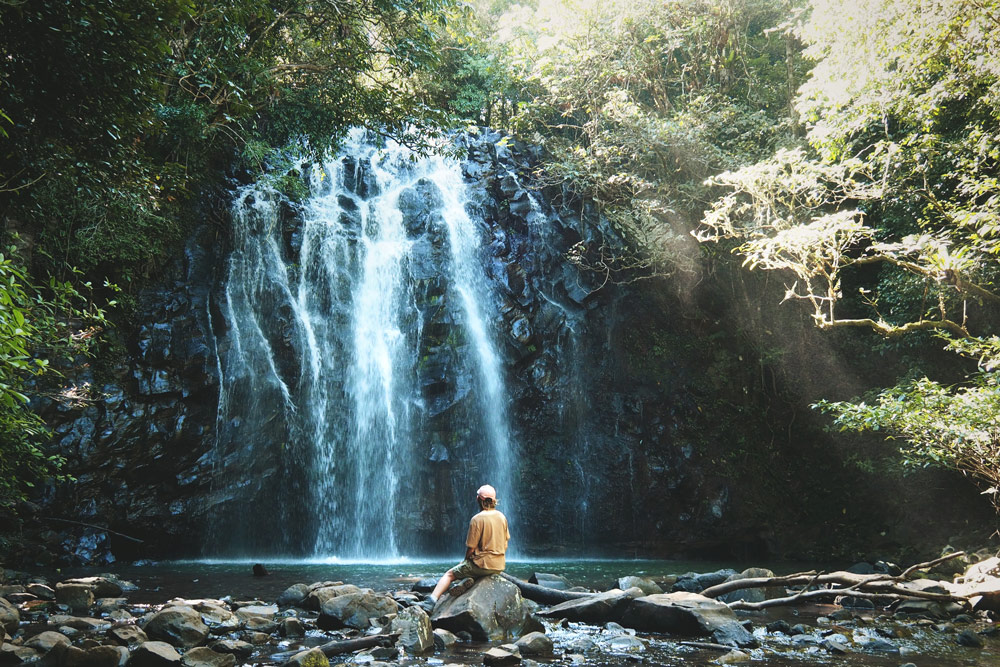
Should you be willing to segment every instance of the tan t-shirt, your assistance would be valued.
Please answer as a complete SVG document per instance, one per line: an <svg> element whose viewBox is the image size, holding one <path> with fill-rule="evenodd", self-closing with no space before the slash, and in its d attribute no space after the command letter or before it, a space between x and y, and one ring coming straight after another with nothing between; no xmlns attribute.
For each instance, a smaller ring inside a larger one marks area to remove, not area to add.
<svg viewBox="0 0 1000 667"><path fill-rule="evenodd" d="M472 517L465 546L474 550L471 560L480 568L493 570L503 570L505 566L505 553L510 536L506 517L499 510L484 510Z"/></svg>

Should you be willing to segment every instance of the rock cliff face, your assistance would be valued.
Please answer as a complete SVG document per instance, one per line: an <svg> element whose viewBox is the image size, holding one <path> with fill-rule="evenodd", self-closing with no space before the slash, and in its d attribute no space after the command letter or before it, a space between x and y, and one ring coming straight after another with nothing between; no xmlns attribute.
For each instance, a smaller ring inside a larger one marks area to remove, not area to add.
<svg viewBox="0 0 1000 667"><path fill-rule="evenodd" d="M317 487L317 478L346 468L346 446L368 422L344 417L361 389L350 373L323 391L323 438L336 444L322 458L311 448L318 426L302 417L301 402L319 400L308 374L322 375L353 355L344 336L330 335L332 351L311 370L304 361L293 291L258 279L253 294L234 295L233 260L242 251L240 226L228 237L207 226L194 235L163 285L146 292L116 380L98 387L105 399L91 404L40 403L36 406L57 432L55 444L78 481L46 488L39 499L38 536L56 558L82 563L182 556L275 553L309 555L342 548L351 538L353 515L343 513L347 490L391 506L397 552L423 554L454 553L474 507L467 495L484 473L480 443L492 437L481 372L468 360L475 335L455 324L468 316L458 300L441 208L442 190L424 178L399 194L407 254L401 341L415 352L402 372L408 391L393 407L394 430L366 434L371 442L393 437L408 444L388 482L352 467L357 481ZM489 296L479 307L499 361L503 398L495 404L512 451L505 510L514 518L515 546L524 555L730 555L742 546L758 550L766 537L755 529L743 498L767 494L780 499L784 481L774 467L788 464L772 446L751 465L747 442L775 441L761 400L747 392L765 365L740 364L736 334L723 332L715 313L693 308L660 280L617 286L567 260L566 253L579 242L591 248L615 242L616 235L591 206L556 186L540 188L533 181L538 152L486 130L457 140L467 153L460 170L468 189L464 208L475 223L478 271L486 276ZM295 262L310 239L305 224L311 209L272 193L273 253L287 264L286 275L315 269ZM382 185L363 167L349 159L344 193L336 205L349 247L367 236L357 206ZM246 324L238 313L238 299L260 303L254 319L270 365L264 380L233 364ZM334 320L346 317L331 287L318 308ZM83 369L77 382L98 382Z"/></svg>

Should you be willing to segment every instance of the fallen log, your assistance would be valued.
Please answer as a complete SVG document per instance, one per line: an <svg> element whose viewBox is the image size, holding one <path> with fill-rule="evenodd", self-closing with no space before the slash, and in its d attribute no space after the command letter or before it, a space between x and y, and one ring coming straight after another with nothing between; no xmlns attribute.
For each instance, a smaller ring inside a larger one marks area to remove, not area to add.
<svg viewBox="0 0 1000 667"><path fill-rule="evenodd" d="M381 645L389 645L393 643L399 638L400 633L380 634L345 640L332 641L317 647L328 657L356 651ZM279 663L283 663L302 651L310 650L307 646L293 651L288 651L271 655L270 660Z"/></svg>
<svg viewBox="0 0 1000 667"><path fill-rule="evenodd" d="M572 591L566 591L549 588L524 581L505 572L500 575L505 579L517 585L524 597L539 603L549 605L553 605L596 595L597 593Z"/></svg>
<svg viewBox="0 0 1000 667"><path fill-rule="evenodd" d="M964 552L956 552L934 560L912 566L898 576L883 574L859 574L843 571L829 573L805 572L777 577L762 577L738 579L713 586L701 592L703 596L713 598L737 590L776 586L803 586L802 590L791 596L756 602L736 601L729 603L731 608L745 610L759 610L771 607L793 604L801 600L847 595L871 599L905 600L920 599L946 603L951 602L968 605L968 597L909 589L899 586L914 572L932 567L942 562L964 555ZM816 590L808 590L813 586L823 586Z"/></svg>

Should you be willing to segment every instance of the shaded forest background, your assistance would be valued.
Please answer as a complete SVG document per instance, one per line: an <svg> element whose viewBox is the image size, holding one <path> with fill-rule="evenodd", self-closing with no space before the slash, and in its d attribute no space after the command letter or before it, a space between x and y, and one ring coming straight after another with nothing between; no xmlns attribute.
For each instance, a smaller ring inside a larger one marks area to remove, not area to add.
<svg viewBox="0 0 1000 667"><path fill-rule="evenodd" d="M594 202L616 231L615 239L572 247L569 258L605 283L639 285L726 332L695 340L670 341L671 347L722 348L712 372L756 397L754 420L774 418L773 431L789 431L797 418L834 432L804 446L781 436L728 453L729 464L750 471L801 455L831 470L830 504L854 485L895 493L915 470L943 470L948 484L975 483L987 507L1000 486L1000 340L997 336L1000 235L1000 3L993 0L859 0L851 12L835 1L710 0L571 2L404 0L53 1L0 0L0 222L0 502L14 530L21 506L41 480L73 477L49 446L50 433L31 408L36 396L69 401L101 400L90 388L65 381L73 366L84 363L113 372L140 291L159 277L196 225L209 218L223 227L230 180L270 177L292 197L301 196L299 180L281 177L290 149L322 154L358 124L425 149L442 133L477 125L496 128L545 151L538 179ZM640 372L655 373L664 337L649 322L635 322L636 348L653 359ZM985 542L994 528L989 512L975 515L968 534Z"/></svg>

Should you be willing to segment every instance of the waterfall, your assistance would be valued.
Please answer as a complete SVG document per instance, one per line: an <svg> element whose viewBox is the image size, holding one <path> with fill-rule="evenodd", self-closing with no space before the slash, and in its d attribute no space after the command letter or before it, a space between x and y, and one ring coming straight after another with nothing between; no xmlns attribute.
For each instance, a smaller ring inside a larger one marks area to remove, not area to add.
<svg viewBox="0 0 1000 667"><path fill-rule="evenodd" d="M253 185L238 191L233 208L234 237L216 329L220 376L219 414L214 463L218 471L210 555L277 555L372 560L459 550L478 484L493 483L512 522L517 493L514 446L509 431L503 357L497 343L498 304L484 273L481 243L486 223L470 212L469 197L459 164L442 156L419 156L396 144L377 149L361 130L354 130L337 158L298 167L310 195L297 207L268 184Z"/></svg>

